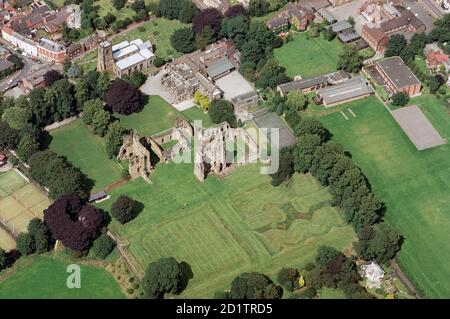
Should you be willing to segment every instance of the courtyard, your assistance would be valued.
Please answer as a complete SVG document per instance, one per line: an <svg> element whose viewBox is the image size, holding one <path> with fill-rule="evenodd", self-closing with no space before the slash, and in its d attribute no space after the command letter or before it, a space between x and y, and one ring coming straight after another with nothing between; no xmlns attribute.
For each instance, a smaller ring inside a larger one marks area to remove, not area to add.
<svg viewBox="0 0 450 319"><path fill-rule="evenodd" d="M309 38L306 32L296 33L292 41L275 50L274 53L276 59L280 65L286 68L286 74L291 77L299 75L303 78L317 76L326 73L337 71L337 65L339 54L342 52L343 46L337 39L330 41L325 40L322 36L315 38Z"/></svg>

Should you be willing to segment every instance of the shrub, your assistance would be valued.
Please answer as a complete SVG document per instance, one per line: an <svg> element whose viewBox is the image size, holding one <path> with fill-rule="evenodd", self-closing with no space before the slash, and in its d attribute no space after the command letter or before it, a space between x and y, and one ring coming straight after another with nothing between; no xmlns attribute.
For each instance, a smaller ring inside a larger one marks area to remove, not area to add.
<svg viewBox="0 0 450 319"><path fill-rule="evenodd" d="M94 241L92 248L92 252L97 258L104 259L111 253L115 246L116 245L114 241L106 234L102 234L99 238Z"/></svg>
<svg viewBox="0 0 450 319"><path fill-rule="evenodd" d="M164 65L165 64L165 60L163 58L156 56L153 62L153 63L155 67L160 67Z"/></svg>
<svg viewBox="0 0 450 319"><path fill-rule="evenodd" d="M29 255L35 252L35 244L33 239L31 235L27 233L20 233L17 239L17 250L23 255Z"/></svg>

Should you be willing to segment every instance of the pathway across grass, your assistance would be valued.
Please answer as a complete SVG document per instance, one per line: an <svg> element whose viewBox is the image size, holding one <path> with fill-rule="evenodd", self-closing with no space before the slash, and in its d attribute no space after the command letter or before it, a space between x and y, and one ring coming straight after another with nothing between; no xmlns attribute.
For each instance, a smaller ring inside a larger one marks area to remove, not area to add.
<svg viewBox="0 0 450 319"><path fill-rule="evenodd" d="M322 36L315 38L309 38L306 32L297 33L292 41L275 50L274 54L279 64L285 67L287 75L291 77L298 75L300 75L304 78L332 72L337 70L337 65L338 57L342 50L343 46L339 43L337 39L330 41L325 40Z"/></svg>
<svg viewBox="0 0 450 319"><path fill-rule="evenodd" d="M447 247L450 229L450 217L449 213L450 201L450 169L449 165L450 151L450 144L422 151L418 151L382 104L374 96L348 104L357 116L346 121L338 112L319 118L333 135L335 140L343 144L352 154L355 162L367 176L375 192L386 204L387 209L386 220L392 225L406 238L398 258L401 268L422 292L428 297L446 298L450 296L450 251ZM450 136L450 117L434 97L428 94L414 99L409 103L418 105L441 135L448 140Z"/></svg>

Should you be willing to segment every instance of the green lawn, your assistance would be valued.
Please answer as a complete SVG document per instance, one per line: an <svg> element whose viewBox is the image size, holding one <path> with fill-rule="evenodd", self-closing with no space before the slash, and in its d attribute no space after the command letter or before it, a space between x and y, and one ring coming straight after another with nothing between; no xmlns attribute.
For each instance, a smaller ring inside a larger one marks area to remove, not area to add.
<svg viewBox="0 0 450 319"><path fill-rule="evenodd" d="M130 240L130 250L144 268L151 262L162 257L172 256L191 265L194 277L180 297L189 298L210 298L215 291L228 288L234 276L245 271L261 271L274 277L280 268L288 266L303 267L305 263L313 261L318 245L331 245L350 253L355 234L350 226L344 223L338 211L329 205L330 194L309 175L295 175L290 184L276 188L271 186L269 176L261 175L257 164L239 167L229 176L221 180L211 175L202 183L193 175L193 164L159 164L150 177L151 185L139 178L112 192L112 199L99 205L106 210L118 195L125 194L143 203L145 208L136 219L122 226L114 222L112 226L121 237Z"/></svg>
<svg viewBox="0 0 450 319"><path fill-rule="evenodd" d="M123 126L129 129L135 129L142 136L150 136L156 133L163 131L172 127L177 117L183 115L174 108L159 96L149 96L148 101L141 112L132 114L127 116L120 116L120 120Z"/></svg>
<svg viewBox="0 0 450 319"><path fill-rule="evenodd" d="M110 13L116 16L117 20L124 20L125 18L129 18L131 19L136 13L131 7L130 5L126 4L122 9L118 10L113 6L113 1L109 0L95 0L94 2L94 6L99 6L99 9L98 13L101 18L105 16Z"/></svg>
<svg viewBox="0 0 450 319"><path fill-rule="evenodd" d="M275 49L274 54L279 64L285 67L287 75L291 77L298 75L300 75L304 78L332 72L337 70L337 65L338 57L342 50L343 46L335 39L332 41L328 41L320 37L307 39L307 32L303 32L295 35L294 40L282 46L281 48Z"/></svg>
<svg viewBox="0 0 450 319"><path fill-rule="evenodd" d="M362 169L370 181L375 192L385 203L387 208L386 220L398 230L406 239L398 259L403 270L421 291L428 297L446 298L450 297L450 251L448 247L450 228L450 169L449 165L450 145L448 144L432 149L418 151L381 103L374 97L350 103L349 105L357 117L345 120L339 112L319 118L332 133L335 140L343 144L345 148L351 152L355 161ZM425 114L442 136L448 140L450 136L450 117L433 96L425 95L412 100L411 104L418 104Z"/></svg>
<svg viewBox="0 0 450 319"><path fill-rule="evenodd" d="M121 170L114 160L109 159L105 151L104 140L101 138L92 134L87 126L86 127L80 118L72 123L51 131L52 140L49 148L61 155L66 156L71 163L77 167L95 183L93 191L97 191L104 188L111 183L121 179Z"/></svg>
<svg viewBox="0 0 450 319"><path fill-rule="evenodd" d="M173 58L181 55L170 45L170 37L174 31L180 28L189 26L189 24L184 24L176 20L170 20L163 18L157 18L157 19L143 23L140 27L134 29L114 39L113 44L118 43L124 40L133 40L140 37L143 41L150 40L156 49L155 54L163 58Z"/></svg>
<svg viewBox="0 0 450 319"><path fill-rule="evenodd" d="M66 283L67 278L70 274L66 270L70 262L64 262L53 258L41 256L23 257L18 263L16 272L4 280L0 282L0 299L64 299L68 298L73 299L81 298L104 299L112 299L125 298L120 286L109 272L101 268L92 266L80 265L81 271L81 288L77 289L68 289ZM5 273L0 271L0 278Z"/></svg>
<svg viewBox="0 0 450 319"><path fill-rule="evenodd" d="M328 288L324 287L326 288L322 288L319 292L319 296L318 299L346 299L343 291L339 289Z"/></svg>
<svg viewBox="0 0 450 319"><path fill-rule="evenodd" d="M194 120L201 120L202 122L202 126L206 128L214 125L211 120L209 115L208 114L203 112L200 108L196 107L193 107L181 112L189 121L193 123Z"/></svg>

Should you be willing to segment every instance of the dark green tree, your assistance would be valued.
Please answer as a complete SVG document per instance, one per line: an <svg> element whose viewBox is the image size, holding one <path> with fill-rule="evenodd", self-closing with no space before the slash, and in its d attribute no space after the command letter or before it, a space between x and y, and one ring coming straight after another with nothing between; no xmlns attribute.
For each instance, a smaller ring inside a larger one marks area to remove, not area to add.
<svg viewBox="0 0 450 319"><path fill-rule="evenodd" d="M392 96L392 104L396 106L405 106L409 101L409 95L403 92L398 92Z"/></svg>
<svg viewBox="0 0 450 319"><path fill-rule="evenodd" d="M182 53L189 53L195 50L196 48L195 36L194 33L190 27L187 27L175 30L171 36L170 41L174 49Z"/></svg>
<svg viewBox="0 0 450 319"><path fill-rule="evenodd" d="M27 229L34 242L35 250L38 253L42 253L50 250L52 246L53 241L50 230L46 224L42 220L38 218L33 218L29 223Z"/></svg>
<svg viewBox="0 0 450 319"><path fill-rule="evenodd" d="M396 56L400 56L407 46L407 41L403 34L394 34L389 38L387 46L385 52L385 57Z"/></svg>
<svg viewBox="0 0 450 319"><path fill-rule="evenodd" d="M125 135L126 131L121 125L119 121L115 121L109 125L108 131L105 136L105 143L106 151L109 157L112 158L118 155L121 145L122 147L123 141L123 136Z"/></svg>
<svg viewBox="0 0 450 319"><path fill-rule="evenodd" d="M362 67L364 58L359 54L358 50L355 45L346 45L343 50L343 51L339 56L337 67L339 70L343 70L350 73L357 73Z"/></svg>
<svg viewBox="0 0 450 319"><path fill-rule="evenodd" d="M106 234L102 234L94 241L91 250L94 256L100 259L104 259L112 252L116 245L116 244L113 239Z"/></svg>
<svg viewBox="0 0 450 319"><path fill-rule="evenodd" d="M291 148L283 148L279 153L279 165L278 170L274 173L270 175L272 179L271 182L272 186L278 186L284 182L289 181L292 176L294 172L293 163L293 156Z"/></svg>
<svg viewBox="0 0 450 319"><path fill-rule="evenodd" d="M36 251L35 244L35 243L31 235L23 232L18 235L16 242L17 244L17 249L23 256L32 254Z"/></svg>
<svg viewBox="0 0 450 319"><path fill-rule="evenodd" d="M277 279L280 284L284 286L287 290L292 291L300 287L298 282L300 275L298 270L294 268L283 268L278 272L277 277Z"/></svg>
<svg viewBox="0 0 450 319"><path fill-rule="evenodd" d="M236 127L237 123L236 118L234 114L234 110L233 106L229 101L223 100L214 100L209 108L208 112L212 122L216 124L221 123L225 121L229 123L232 127Z"/></svg>
<svg viewBox="0 0 450 319"><path fill-rule="evenodd" d="M131 198L124 195L121 195L113 204L111 208L111 214L113 218L114 218L122 224L124 224L130 221L135 218L138 212L138 203Z"/></svg>
<svg viewBox="0 0 450 319"><path fill-rule="evenodd" d="M174 257L162 258L148 265L145 275L142 281L142 287L146 296L153 299L162 299L166 293L177 294L181 293L184 288L187 284L187 275L184 270L181 263L180 264Z"/></svg>
<svg viewBox="0 0 450 319"><path fill-rule="evenodd" d="M231 299L279 299L282 297L283 291L282 287L275 285L270 278L263 274L255 272L248 273L243 273L238 276L232 281L231 285L231 289L229 295Z"/></svg>

